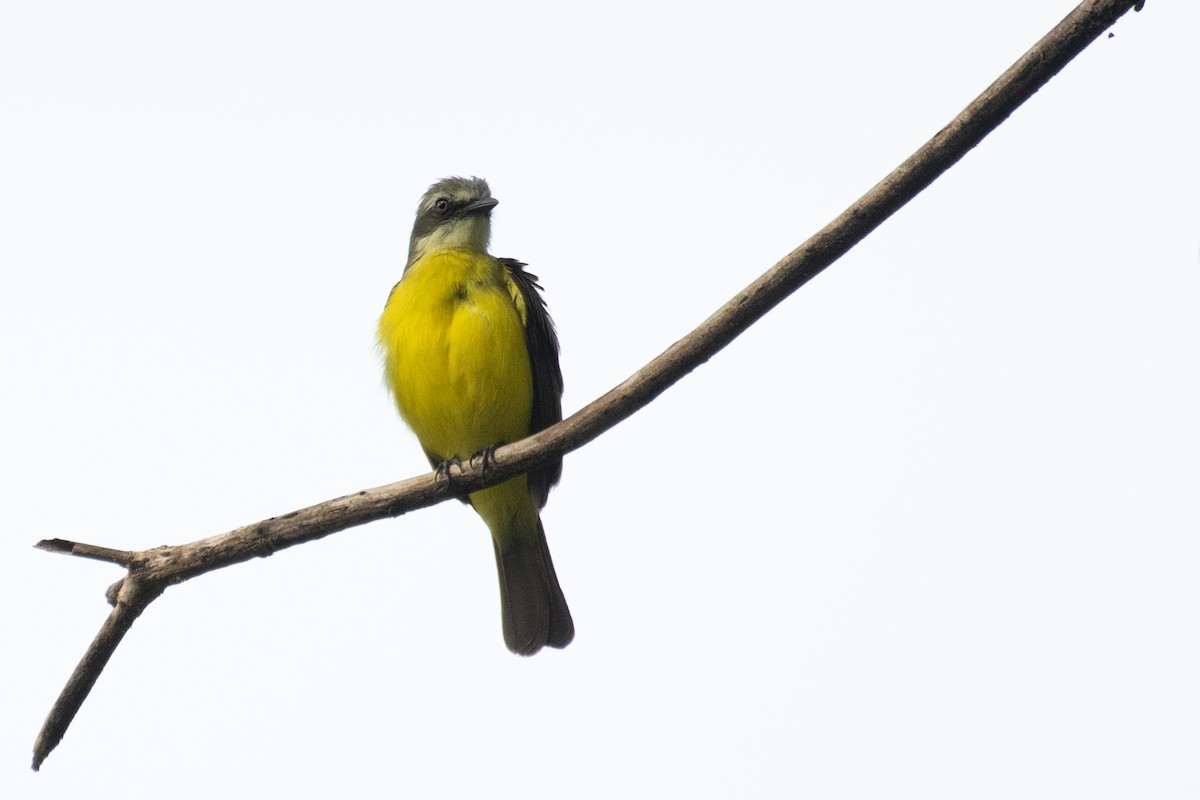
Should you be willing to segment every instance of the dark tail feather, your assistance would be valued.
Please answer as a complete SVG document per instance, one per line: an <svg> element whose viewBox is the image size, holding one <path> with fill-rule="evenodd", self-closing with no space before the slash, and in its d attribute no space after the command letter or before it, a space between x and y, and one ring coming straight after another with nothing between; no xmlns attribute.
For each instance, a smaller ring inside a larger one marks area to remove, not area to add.
<svg viewBox="0 0 1200 800"><path fill-rule="evenodd" d="M573 621L555 573L542 526L539 519L536 542L524 540L506 542L505 550L493 539L499 577L504 638L509 649L520 655L532 655L545 646L563 648L572 641L574 634Z"/></svg>

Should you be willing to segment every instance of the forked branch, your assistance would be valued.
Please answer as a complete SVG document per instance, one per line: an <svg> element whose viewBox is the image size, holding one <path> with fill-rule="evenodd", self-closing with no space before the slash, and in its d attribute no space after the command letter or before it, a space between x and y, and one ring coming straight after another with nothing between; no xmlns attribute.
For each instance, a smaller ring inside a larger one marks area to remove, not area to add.
<svg viewBox="0 0 1200 800"><path fill-rule="evenodd" d="M59 742L117 645L140 613L169 586L210 571L322 537L338 531L440 502L454 495L493 485L584 445L645 406L675 382L706 361L780 302L842 255L960 159L1071 60L1130 9L1140 10L1142 3L1131 0L1085 0L933 138L838 217L742 291L698 327L615 388L559 424L519 442L499 448L485 475L478 465L467 465L448 482L427 475L342 497L190 544L139 551L123 551L54 539L38 543L44 549L117 563L127 569L127 575L107 592L113 610L54 705L35 744L33 766L36 770Z"/></svg>

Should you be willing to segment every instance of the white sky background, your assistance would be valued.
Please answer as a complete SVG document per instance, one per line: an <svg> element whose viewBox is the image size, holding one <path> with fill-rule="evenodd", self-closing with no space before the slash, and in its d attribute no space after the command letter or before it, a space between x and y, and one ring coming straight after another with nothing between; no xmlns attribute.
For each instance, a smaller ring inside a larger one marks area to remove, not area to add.
<svg viewBox="0 0 1200 800"><path fill-rule="evenodd" d="M525 259L542 281L562 340L568 412L613 387L841 211L937 130L1073 7L1073 1L1003 3L609 4L580 13L561 5L494 3L6 3L0 13L0 232L4 525L0 535L0 605L5 640L0 695L0 796L18 798L262 796L1176 798L1200 796L1200 136L1196 3L1153 1L1084 53L967 158L846 257L643 412L568 459L543 521L579 633L569 649L519 660L503 648L493 556L482 522L457 502L361 528L171 588L135 625L42 774L27 770L33 740L51 704L108 611L102 594L119 569L33 550L37 539L58 536L127 549L185 542L428 469L381 384L373 326L404 261L415 202L430 182L449 174L484 175L498 197L493 252Z"/></svg>

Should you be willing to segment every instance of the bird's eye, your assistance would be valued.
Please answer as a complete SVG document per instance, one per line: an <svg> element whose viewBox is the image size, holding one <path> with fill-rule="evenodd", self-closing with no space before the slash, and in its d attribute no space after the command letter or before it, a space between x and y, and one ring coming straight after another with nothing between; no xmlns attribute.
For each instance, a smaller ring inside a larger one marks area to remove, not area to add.
<svg viewBox="0 0 1200 800"><path fill-rule="evenodd" d="M448 210L449 206L449 201L445 198L438 198L434 205L437 211L444 212Z"/></svg>

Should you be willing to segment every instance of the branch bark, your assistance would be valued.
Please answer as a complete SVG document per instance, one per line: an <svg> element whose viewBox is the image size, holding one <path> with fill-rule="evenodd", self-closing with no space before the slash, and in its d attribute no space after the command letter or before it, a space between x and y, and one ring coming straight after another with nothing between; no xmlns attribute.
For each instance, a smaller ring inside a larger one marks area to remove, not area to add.
<svg viewBox="0 0 1200 800"><path fill-rule="evenodd" d="M62 737L124 635L143 610L169 586L212 571L386 517L392 517L501 482L590 442L652 401L674 383L704 362L842 255L959 160L1088 45L1131 9L1140 10L1144 3L1133 0L1085 0L935 136L839 216L742 291L700 325L614 389L555 426L519 442L499 448L486 471L470 463L447 480L438 480L433 473L327 501L189 544L126 552L53 538L37 543L41 549L117 563L127 569L127 576L108 589L107 598L114 607L54 705L34 745L33 769L37 770Z"/></svg>

